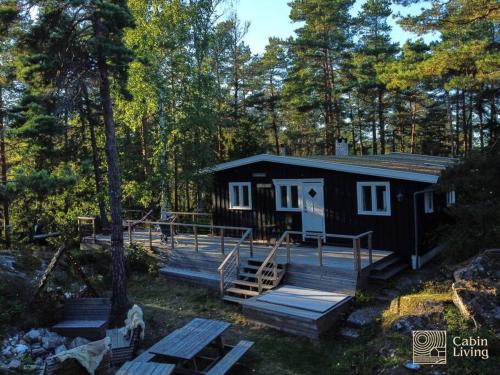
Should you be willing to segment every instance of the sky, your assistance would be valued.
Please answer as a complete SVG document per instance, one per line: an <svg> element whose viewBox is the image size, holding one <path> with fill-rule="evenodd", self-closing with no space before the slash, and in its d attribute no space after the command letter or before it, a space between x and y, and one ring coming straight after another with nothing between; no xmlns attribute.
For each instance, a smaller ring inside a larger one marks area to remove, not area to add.
<svg viewBox="0 0 500 375"><path fill-rule="evenodd" d="M249 45L253 53L263 53L269 37L274 36L279 37L284 39L294 35L294 30L300 26L291 22L289 18L289 14L290 10L287 4L291 0L240 0L236 2L237 4L237 13L241 21L250 21L250 27L245 38L245 43ZM416 39L414 34L403 31L391 16L388 21L392 28L391 36L394 41L402 44L408 39ZM401 6L393 6L393 12L401 11L404 15L408 12L415 14L419 12L421 5L414 5L407 9ZM352 10L352 14L356 16L365 0L357 0ZM428 42L437 38L436 36L426 35L423 39Z"/></svg>

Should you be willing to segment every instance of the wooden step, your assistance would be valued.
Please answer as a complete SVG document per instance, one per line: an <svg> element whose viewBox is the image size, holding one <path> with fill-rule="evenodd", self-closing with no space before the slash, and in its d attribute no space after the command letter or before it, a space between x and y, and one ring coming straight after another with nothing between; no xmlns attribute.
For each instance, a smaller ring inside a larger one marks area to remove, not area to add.
<svg viewBox="0 0 500 375"><path fill-rule="evenodd" d="M233 281L233 284L245 286L250 287L258 288L258 284L259 283L250 281L244 280L237 280ZM262 284L263 289L272 289L272 285Z"/></svg>
<svg viewBox="0 0 500 375"><path fill-rule="evenodd" d="M222 299L227 302L239 304L243 303L241 302L246 300L244 299L246 298L240 298L235 296L225 295L224 295Z"/></svg>
<svg viewBox="0 0 500 375"><path fill-rule="evenodd" d="M247 269L251 270L255 270L255 271L259 270L260 266L252 265L244 265L241 267ZM272 273L273 268L271 267L265 267L264 270L267 271L271 271ZM282 268L278 267L278 270L282 270Z"/></svg>
<svg viewBox="0 0 500 375"><path fill-rule="evenodd" d="M241 277L251 278L256 279L256 274L254 273L240 272L239 275ZM265 280L272 280L275 278L267 276L263 276L262 279ZM282 271L279 271L278 273L278 277L279 277Z"/></svg>
<svg viewBox="0 0 500 375"><path fill-rule="evenodd" d="M262 264L264 259L252 258L248 258L247 261L248 264L253 263L251 264L256 263L259 267ZM285 264L283 263L278 263L278 267L284 267Z"/></svg>
<svg viewBox="0 0 500 375"><path fill-rule="evenodd" d="M374 264L373 265L371 269L373 271L382 271L398 262L402 261L399 257L395 256L391 257L387 258L389 259L384 259Z"/></svg>
<svg viewBox="0 0 500 375"><path fill-rule="evenodd" d="M397 263L392 266L386 270L382 272L377 272L373 274L370 274L369 278L370 280L379 281L386 281L388 280L397 274L408 268L408 264L404 263Z"/></svg>
<svg viewBox="0 0 500 375"><path fill-rule="evenodd" d="M236 287L233 287L226 289L226 292L229 293L244 295L249 296L255 296L259 295L259 292L250 290L237 288Z"/></svg>

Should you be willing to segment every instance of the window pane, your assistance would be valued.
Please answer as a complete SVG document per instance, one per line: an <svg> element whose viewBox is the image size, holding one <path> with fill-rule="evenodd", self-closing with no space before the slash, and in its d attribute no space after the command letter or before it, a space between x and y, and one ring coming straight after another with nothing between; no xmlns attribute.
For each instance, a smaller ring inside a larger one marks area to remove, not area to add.
<svg viewBox="0 0 500 375"><path fill-rule="evenodd" d="M280 192L281 202L281 206L282 208L286 208L288 207L287 202L287 186L280 186Z"/></svg>
<svg viewBox="0 0 500 375"><path fill-rule="evenodd" d="M297 208L299 207L298 192L298 186L294 185L292 185L291 188L291 207L293 208Z"/></svg>
<svg viewBox="0 0 500 375"><path fill-rule="evenodd" d="M362 187L363 201L363 211L371 211L372 209L371 190L371 186L364 186Z"/></svg>
<svg viewBox="0 0 500 375"><path fill-rule="evenodd" d="M376 191L377 207L377 211L386 211L387 209L387 205L386 198L387 200L386 193L386 186L376 186Z"/></svg>
<svg viewBox="0 0 500 375"><path fill-rule="evenodd" d="M243 202L242 206L247 207L249 207L250 206L249 201L249 190L247 185L243 185L245 186L242 186L243 191L242 194Z"/></svg>
<svg viewBox="0 0 500 375"><path fill-rule="evenodd" d="M233 200L232 205L235 207L239 206L240 199L239 194L239 186L235 185L234 187L233 185Z"/></svg>

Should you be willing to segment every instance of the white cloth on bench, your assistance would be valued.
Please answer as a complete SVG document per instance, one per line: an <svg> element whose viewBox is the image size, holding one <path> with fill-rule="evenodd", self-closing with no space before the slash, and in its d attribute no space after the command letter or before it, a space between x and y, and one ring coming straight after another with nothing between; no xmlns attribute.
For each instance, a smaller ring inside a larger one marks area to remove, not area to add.
<svg viewBox="0 0 500 375"><path fill-rule="evenodd" d="M108 337L101 340L92 342L60 353L54 356L58 361L63 362L68 359L75 359L92 375L94 375L101 362L104 357L110 350L110 338Z"/></svg>

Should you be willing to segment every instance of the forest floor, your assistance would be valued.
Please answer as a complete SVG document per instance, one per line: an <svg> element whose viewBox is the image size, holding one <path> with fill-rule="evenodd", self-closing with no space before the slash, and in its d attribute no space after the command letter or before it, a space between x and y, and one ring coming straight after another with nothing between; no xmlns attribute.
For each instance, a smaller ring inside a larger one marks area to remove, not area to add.
<svg viewBox="0 0 500 375"><path fill-rule="evenodd" d="M312 341L260 326L247 320L242 314L238 306L223 303L217 293L206 289L173 282L158 276L154 264L137 249L127 253L127 266L129 277L128 290L130 302L143 307L146 323L146 336L139 349L144 350L166 335L196 317L225 320L233 324L225 334L226 340L231 345L243 339L251 340L256 343L242 360L242 365L232 373L239 374L289 375L328 374L407 374L414 373L403 366L412 360L412 337L410 329L420 322L425 328L446 329L448 333L448 345L450 349L452 336L488 338L489 359L451 357L449 352L447 365L422 366L418 374L496 374L499 367L499 340L487 327L476 331L472 324L464 320L450 299L451 277L441 266L429 267L418 273L409 271L382 288L376 287L357 295L353 310L357 311L374 306L383 306L375 319L358 329L359 338L346 338L339 333L346 323L340 322L319 341ZM16 291L9 287L12 283L5 272L0 272L0 299L2 303L0 335L16 328L26 330L33 327L46 327L53 323L44 320L53 315L45 311L39 314L45 318L36 320L33 312L23 313L26 300L32 292L32 283L26 283L24 293L20 293L19 282ZM103 296L109 293L110 280L109 269L110 260L107 252L75 252L74 254L92 280L93 284ZM50 258L48 253L40 266L40 255L32 256L25 252L23 256L16 255L26 279L33 280ZM58 270L51 278L51 288L59 286L66 292L78 290L81 286L74 277L63 270Z"/></svg>
<svg viewBox="0 0 500 375"><path fill-rule="evenodd" d="M315 341L290 335L254 324L245 318L238 307L222 302L217 294L211 292L204 288L190 286L147 276L141 276L132 279L129 284L129 294L132 301L144 309L147 327L146 337L142 346L146 348L172 331L182 326L195 317L224 320L232 323L231 329L227 331L226 337L229 343L235 343L242 339L253 340L255 344L242 361L242 366L234 372L240 374L291 374L409 374L413 372L403 367L412 359L412 343L411 332L394 332L390 328L395 319L389 303L377 319L361 329L359 337L355 339L345 338L339 334L342 324L327 333L321 341ZM426 282L406 293L413 298L429 301L444 302L443 323L450 335L465 337L478 335L460 315L457 308L449 301L449 283L445 282ZM498 369L498 346L490 349L490 356L496 356L488 360L456 358L451 358L447 366L425 366L418 373L479 374L495 374ZM372 294L359 295L356 308L372 306L375 300ZM494 339L489 332L483 331L480 336Z"/></svg>

